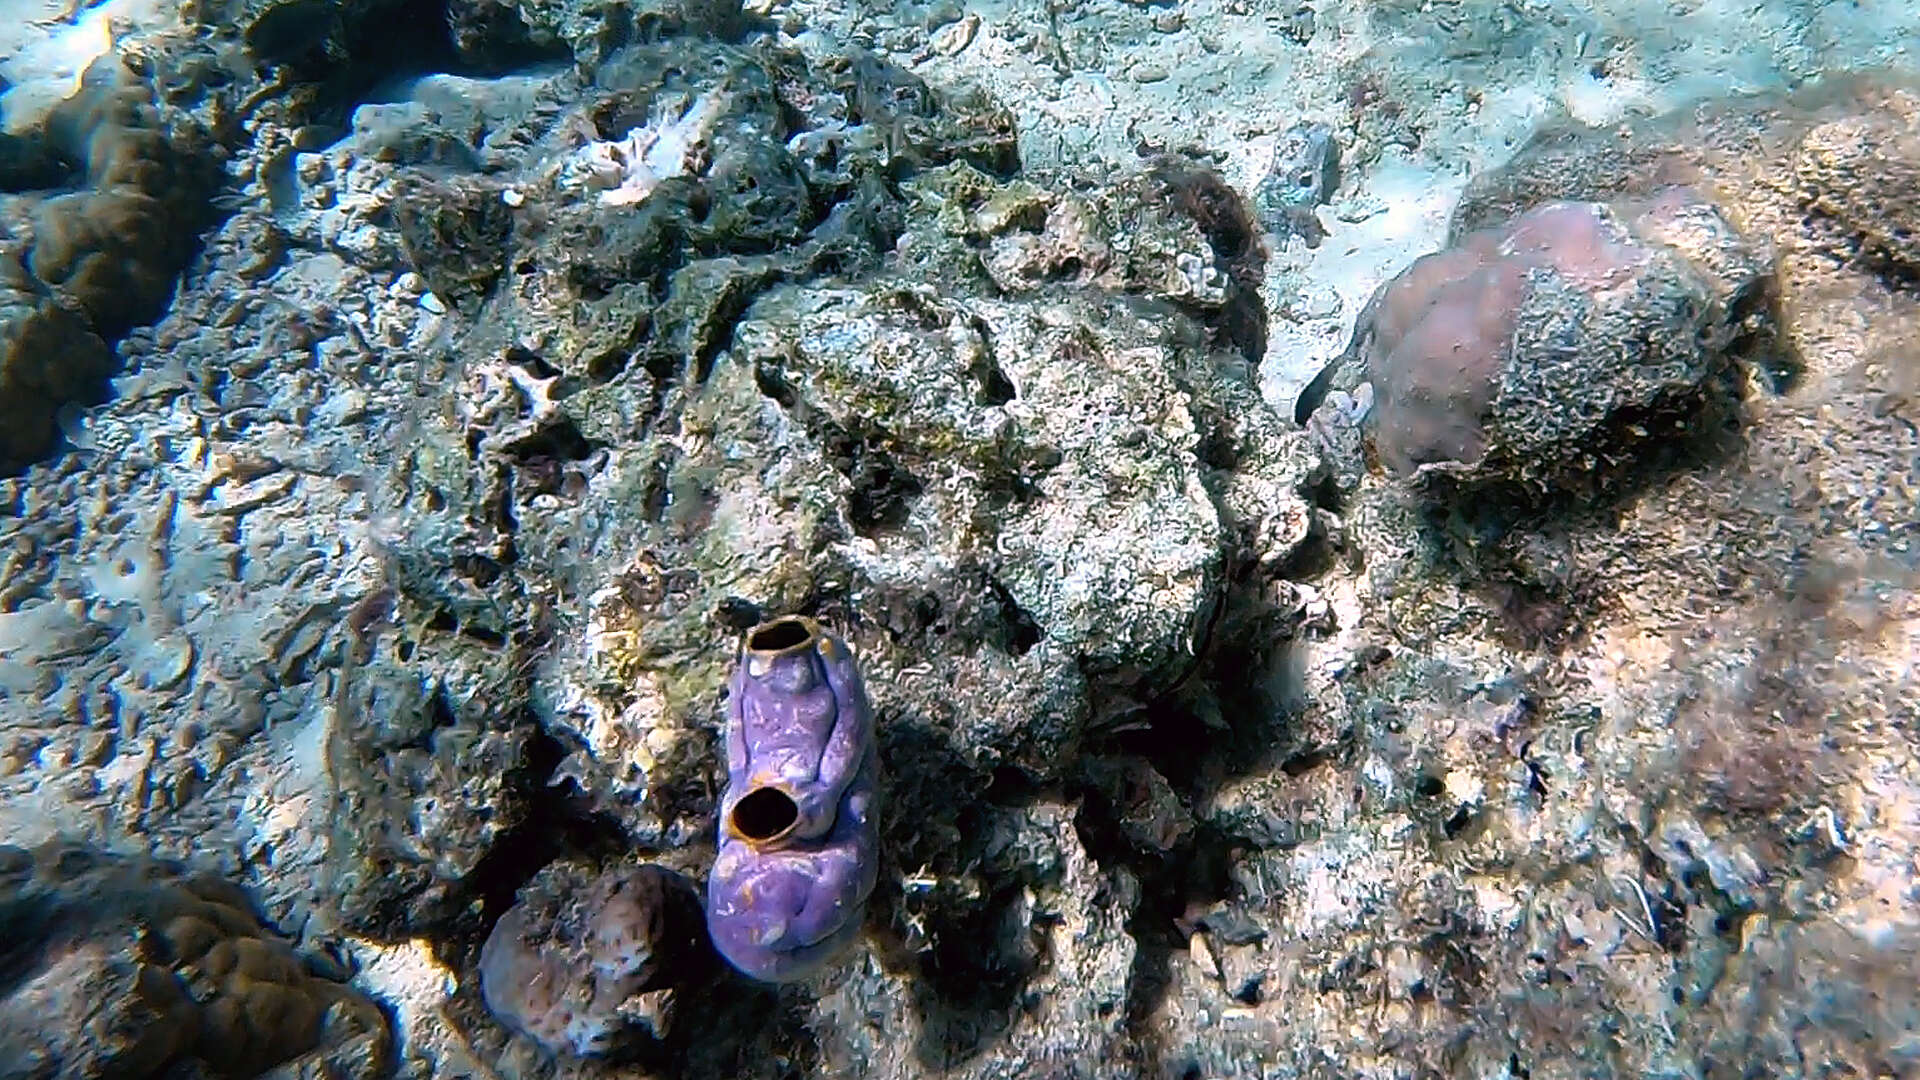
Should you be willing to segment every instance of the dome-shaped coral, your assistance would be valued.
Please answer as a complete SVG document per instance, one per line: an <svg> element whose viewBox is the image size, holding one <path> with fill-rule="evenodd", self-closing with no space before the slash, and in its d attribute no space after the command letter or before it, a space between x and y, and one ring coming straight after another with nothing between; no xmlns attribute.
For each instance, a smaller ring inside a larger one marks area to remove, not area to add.
<svg viewBox="0 0 1920 1080"><path fill-rule="evenodd" d="M687 878L651 863L601 873L563 862L546 868L521 891L519 902L499 919L482 949L479 970L483 998L496 1019L551 1052L582 1056L618 1055L658 1043L670 1033L677 991L704 979L716 966L705 940L697 892Z"/></svg>
<svg viewBox="0 0 1920 1080"><path fill-rule="evenodd" d="M1503 225L1468 233L1446 250L1423 257L1381 289L1362 317L1356 337L1374 393L1367 440L1380 463L1398 476L1449 476L1461 486L1503 484L1529 493L1573 485L1629 454L1654 418L1683 416L1698 404L1748 313L1746 302L1768 275L1769 260L1695 193L1681 187L1621 205L1562 201L1535 207Z"/></svg>
<svg viewBox="0 0 1920 1080"><path fill-rule="evenodd" d="M192 1074L247 1078L294 1060L306 1061L317 1075L372 1078L390 1071L391 1042L386 1018L377 1005L348 986L314 973L320 962L308 959L262 925L244 891L223 880L172 863L56 842L31 850L0 844L0 1076L131 1079Z"/></svg>

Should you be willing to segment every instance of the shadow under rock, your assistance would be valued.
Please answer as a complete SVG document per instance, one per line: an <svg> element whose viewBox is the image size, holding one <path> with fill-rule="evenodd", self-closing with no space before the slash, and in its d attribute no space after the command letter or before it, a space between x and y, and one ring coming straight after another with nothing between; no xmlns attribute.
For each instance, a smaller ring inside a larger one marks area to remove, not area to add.
<svg viewBox="0 0 1920 1080"><path fill-rule="evenodd" d="M1148 171L1155 188L1150 195L1193 221L1212 247L1229 282L1226 303L1215 310L1192 310L1192 314L1211 329L1220 344L1231 347L1256 368L1265 357L1270 323L1261 293L1268 254L1261 227L1246 200L1210 165L1168 152L1151 157Z"/></svg>
<svg viewBox="0 0 1920 1080"><path fill-rule="evenodd" d="M962 876L990 861L997 832L991 818L994 807L1017 807L1033 800L1039 789L1016 770L1004 769L986 776L968 766L938 733L898 715L881 719L881 753L888 766L880 880L869 905L869 928L882 959L890 968L910 972L914 1004L923 1022L914 1054L926 1067L945 1070L970 1060L1011 1029L1022 996L1041 959L1020 915L1026 882L1015 873L990 881L987 893L958 904L943 903L937 889L909 896L903 881L925 875L940 881Z"/></svg>
<svg viewBox="0 0 1920 1080"><path fill-rule="evenodd" d="M1524 648L1560 648L1572 641L1589 617L1610 602L1610 584L1581 574L1572 555L1573 537L1590 529L1611 530L1611 520L1639 496L1689 474L1721 467L1746 452L1752 412L1733 386L1737 376L1725 372L1692 412L1659 417L1615 416L1614 427L1669 425L1676 433L1670 440L1643 445L1638 453L1595 474L1592 484L1582 489L1537 493L1455 491L1436 488L1422 507L1420 527L1428 557L1452 571L1503 615L1502 629L1510 642Z"/></svg>
<svg viewBox="0 0 1920 1080"><path fill-rule="evenodd" d="M565 754L565 746L542 730L530 738L524 765L513 775L513 787L524 801L521 819L499 835L466 876L457 882L442 909L448 913L447 922L432 935L433 947L440 960L454 970L470 970L495 923L514 904L519 890L548 864L567 854L593 858L611 857L630 848L630 842L618 820L594 810L572 782L556 785L549 782Z"/></svg>
<svg viewBox="0 0 1920 1080"><path fill-rule="evenodd" d="M488 5L465 4L466 19L458 18L449 0L370 0L345 13L343 5L302 1L266 5L246 23L243 35L249 56L258 64L280 68L288 82L308 84L304 95L312 123L346 129L357 105L402 98L411 79L438 73L491 77L570 60L573 54L564 44L535 43L511 6L492 5L503 17L483 26L470 20ZM470 39L464 51L456 40L463 32Z"/></svg>
<svg viewBox="0 0 1920 1080"><path fill-rule="evenodd" d="M1125 867L1141 882L1141 899L1125 928L1137 944L1126 1005L1129 1028L1150 1055L1152 1039L1143 1028L1166 991L1176 952L1186 947L1195 912L1217 907L1230 893L1228 870L1244 840L1202 823L1166 852L1142 852L1094 774L1110 760L1145 760L1162 773L1187 811L1204 803L1218 786L1249 773L1333 760L1340 748L1316 745L1296 720L1303 693L1288 638L1295 632L1297 613L1276 599L1265 577L1249 562L1227 582L1192 671L1129 714L1145 723L1122 733L1094 734L1079 763L1063 762L1064 782L1044 786L1016 767L982 770L956 749L954 733L909 712L882 713L875 724L885 768L880 874L867 908L867 929L881 963L904 976L921 1024L914 1057L929 1070L947 1070L972 1061L1007 1037L1034 1003L1034 984L1049 964L1027 894L1036 881L1016 853L1009 854L1009 822L1043 800L1082 802L1073 827L1091 862L1105 873ZM802 607L811 614L841 623L860 622L874 610L854 611L841 597L814 595ZM900 634L925 631L917 607L881 622ZM1018 620L1003 627L1009 638L981 646L1021 651ZM743 604L737 618L759 615L758 606Z"/></svg>
<svg viewBox="0 0 1920 1080"><path fill-rule="evenodd" d="M1184 836L1165 850L1148 850L1138 841L1137 808L1126 805L1098 778L1100 762L1144 761L1160 774L1186 814L1209 804L1217 791L1245 777L1281 771L1291 776L1342 757L1347 733L1316 733L1300 722L1305 693L1296 663L1294 612L1273 602L1250 566L1227 584L1219 611L1199 651L1200 665L1182 686L1147 706L1144 724L1091 745L1074 787L1083 804L1075 825L1090 855L1103 867L1127 866L1142 884L1141 899L1127 928L1137 944L1127 1003L1127 1021L1149 1066L1145 1075L1160 1075L1152 1021L1171 986L1173 966L1197 927L1222 922L1256 935L1262 933L1243 910L1261 898L1236 897L1229 871L1244 851L1263 846L1288 846L1297 839L1290 830L1259 838L1239 835L1196 814Z"/></svg>
<svg viewBox="0 0 1920 1080"><path fill-rule="evenodd" d="M818 1046L811 1030L814 1000L805 988L766 986L728 971L719 983L703 990L697 1004L682 1017L659 1054L645 1062L657 1075L686 1080L795 1080L818 1075Z"/></svg>

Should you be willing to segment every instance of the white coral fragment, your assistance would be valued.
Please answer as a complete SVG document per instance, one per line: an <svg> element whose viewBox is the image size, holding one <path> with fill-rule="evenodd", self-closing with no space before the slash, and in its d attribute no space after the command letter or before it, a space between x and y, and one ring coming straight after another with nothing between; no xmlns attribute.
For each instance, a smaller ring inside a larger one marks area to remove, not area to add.
<svg viewBox="0 0 1920 1080"><path fill-rule="evenodd" d="M656 100L648 124L631 130L624 138L613 141L594 141L581 149L575 161L575 177L587 187L599 191L598 201L605 206L634 206L644 201L663 180L694 173L704 167L709 138L729 99L723 91L715 90L704 94L687 106L684 98Z"/></svg>

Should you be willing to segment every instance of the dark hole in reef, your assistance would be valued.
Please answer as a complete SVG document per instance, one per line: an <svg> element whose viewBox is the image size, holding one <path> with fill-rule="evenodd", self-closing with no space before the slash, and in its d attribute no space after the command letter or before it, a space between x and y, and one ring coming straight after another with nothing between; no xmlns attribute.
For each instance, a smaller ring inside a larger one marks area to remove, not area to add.
<svg viewBox="0 0 1920 1080"><path fill-rule="evenodd" d="M737 596L729 596L721 601L716 610L715 617L721 624L737 632L744 632L761 622L764 616L759 605L748 599Z"/></svg>
<svg viewBox="0 0 1920 1080"><path fill-rule="evenodd" d="M1247 202L1212 168L1170 156L1162 156L1151 169L1159 188L1158 198L1175 211L1189 218L1200 228L1232 284L1227 304L1217 311L1198 313L1226 343L1236 348L1248 362L1258 364L1265 353L1268 329L1265 307L1257 294L1267 256L1260 226Z"/></svg>
<svg viewBox="0 0 1920 1080"><path fill-rule="evenodd" d="M504 446L503 451L518 466L526 466L539 461L579 462L591 459L598 445L586 437L572 420L564 417Z"/></svg>
<svg viewBox="0 0 1920 1080"><path fill-rule="evenodd" d="M778 366L764 361L757 361L754 370L756 386L761 394L784 408L791 409L799 403L798 393Z"/></svg>
<svg viewBox="0 0 1920 1080"><path fill-rule="evenodd" d="M452 566L457 572L477 586L483 588L489 587L497 581L503 572L503 567L495 560L483 554L475 553L466 553L455 556Z"/></svg>
<svg viewBox="0 0 1920 1080"><path fill-rule="evenodd" d="M635 353L633 357L641 362L641 367L654 384L654 414L657 415L660 407L660 395L667 385L680 379L683 369L681 355L671 347L663 347L656 343Z"/></svg>
<svg viewBox="0 0 1920 1080"><path fill-rule="evenodd" d="M855 477L857 485L848 498L848 519L864 536L883 529L898 529L906 523L911 510L910 501L922 492L922 486L917 478L884 453L871 453L861 461L860 476Z"/></svg>
<svg viewBox="0 0 1920 1080"><path fill-rule="evenodd" d="M1287 757L1280 763L1283 771L1288 777L1297 777L1331 761L1333 756L1329 748L1323 747L1316 747Z"/></svg>
<svg viewBox="0 0 1920 1080"><path fill-rule="evenodd" d="M988 584L994 600L998 603L1005 634L1002 646L1011 656L1022 656L1038 643L1043 635L1036 621L1030 613L1021 608L1011 592L1000 582L990 580Z"/></svg>
<svg viewBox="0 0 1920 1080"><path fill-rule="evenodd" d="M489 497L485 505L485 510L495 529L502 535L509 535L517 531L518 523L513 511L512 505L514 484L512 471L503 464L494 470L495 478L494 494Z"/></svg>
<svg viewBox="0 0 1920 1080"><path fill-rule="evenodd" d="M611 287L602 279L585 275L570 275L575 278L579 299L587 303L596 303L604 300L611 294ZM605 242L599 237L593 237L592 241L596 247Z"/></svg>
<svg viewBox="0 0 1920 1080"><path fill-rule="evenodd" d="M1528 791L1538 798L1545 798L1550 792L1546 779L1546 774L1540 767L1529 761L1527 763L1529 774Z"/></svg>
<svg viewBox="0 0 1920 1080"><path fill-rule="evenodd" d="M969 373L975 380L978 388L975 397L978 404L992 407L1006 404L1017 398L1017 391L1012 381L1000 367L990 357L984 356L972 366Z"/></svg>
<svg viewBox="0 0 1920 1080"><path fill-rule="evenodd" d="M798 805L783 792L771 787L763 787L749 793L733 808L732 819L734 828L740 835L753 842L765 842L781 836L794 826L798 817Z"/></svg>
<svg viewBox="0 0 1920 1080"><path fill-rule="evenodd" d="M553 379L559 377L564 373L543 358L540 354L522 347L515 346L507 348L505 357L507 361L525 369L539 379Z"/></svg>
<svg viewBox="0 0 1920 1080"><path fill-rule="evenodd" d="M503 632L491 627L472 625L462 625L459 632L466 637L481 644L493 649L504 647L507 642L507 637Z"/></svg>
<svg viewBox="0 0 1920 1080"><path fill-rule="evenodd" d="M748 647L755 651L784 651L807 643L812 638L812 630L798 618L783 618L756 628L748 637Z"/></svg>
<svg viewBox="0 0 1920 1080"><path fill-rule="evenodd" d="M717 357L732 348L734 331L756 294L755 289L721 286L722 296L711 312L713 331L701 337L692 357L692 378L697 383L704 384L711 377Z"/></svg>
<svg viewBox="0 0 1920 1080"><path fill-rule="evenodd" d="M624 373L633 355L624 349L611 349L600 353L590 358L587 363L587 372L589 379L598 384L606 384Z"/></svg>
<svg viewBox="0 0 1920 1080"><path fill-rule="evenodd" d="M96 853L78 848L69 848L59 852L55 860L57 875L61 877L71 877L87 872L100 864L101 860Z"/></svg>
<svg viewBox="0 0 1920 1080"><path fill-rule="evenodd" d="M942 605L938 596L930 592L922 595L913 605L913 619L920 629L934 628L936 632L944 632L944 628L938 626Z"/></svg>
<svg viewBox="0 0 1920 1080"><path fill-rule="evenodd" d="M61 188L79 181L83 174L82 164L67 148L51 145L52 141L34 134L20 135L0 132L0 191L23 192Z"/></svg>
<svg viewBox="0 0 1920 1080"><path fill-rule="evenodd" d="M363 18L341 19L334 5L315 0L276 7L254 22L245 33L245 43L256 62L284 65L293 79L318 83L316 103L325 115L346 117L356 103L394 97L399 83L411 76L462 68L454 49L446 0L402 0L372 6ZM352 56L352 63L340 63L337 56Z"/></svg>
<svg viewBox="0 0 1920 1080"><path fill-rule="evenodd" d="M832 426L826 432L833 465L853 483L847 502L847 520L862 536L870 536L878 530L901 528L909 518L913 501L924 490L921 482L886 450L884 433L873 433L861 437Z"/></svg>

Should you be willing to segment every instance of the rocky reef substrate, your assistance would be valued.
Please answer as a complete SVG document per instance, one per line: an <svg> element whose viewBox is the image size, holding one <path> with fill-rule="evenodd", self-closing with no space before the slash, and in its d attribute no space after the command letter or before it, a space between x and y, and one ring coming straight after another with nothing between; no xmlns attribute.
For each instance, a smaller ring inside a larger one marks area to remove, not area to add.
<svg viewBox="0 0 1920 1080"><path fill-rule="evenodd" d="M156 870L115 910L31 896L71 916L33 963L91 956L104 1017L214 1006L148 992L213 955L144 930L185 913L253 943L297 1054L348 1054L355 1075L1002 1076L1897 1074L1912 1068L1914 791L1915 536L1920 309L1912 244L1920 97L1896 82L1863 80L1610 127L1548 131L1468 190L1446 250L1389 285L1294 423L1260 394L1255 368L1268 347L1260 217L1204 156L1149 147L1122 172L1024 169L1011 113L985 96L938 91L866 50L739 24L739 10L450 8L449 67L366 102L313 56L351 55L392 7L268 3L149 44L167 107L202 119L229 159L221 217L157 322L119 327L112 399L70 425L67 450L0 484L0 840ZM688 920L687 885L712 865L728 675L744 630L784 613L819 619L859 654L881 760L878 880L852 953L812 981L774 989L727 974ZM182 1042L153 1059L255 1076L285 1060ZM191 872L246 885L274 927L193 890ZM80 1014L48 1047L92 1038Z"/></svg>

